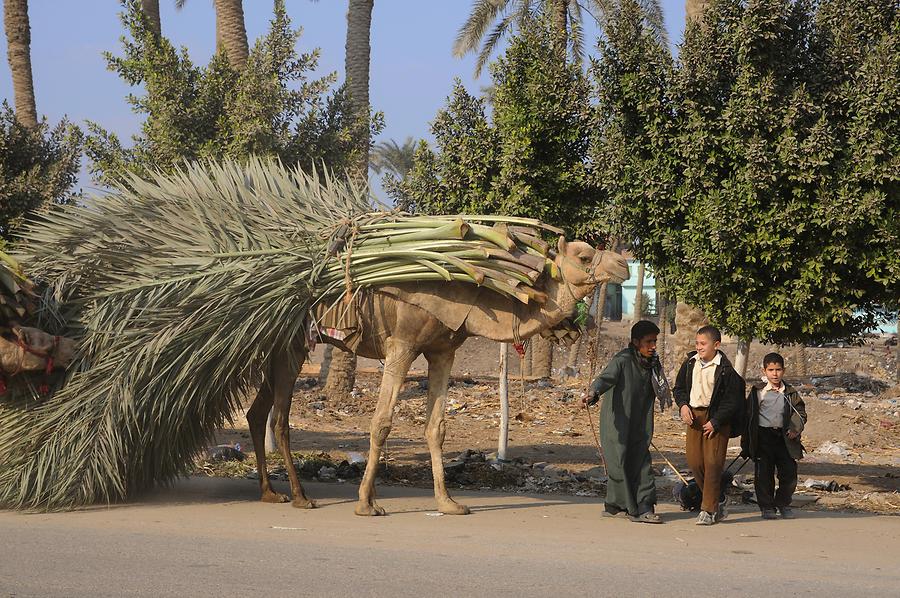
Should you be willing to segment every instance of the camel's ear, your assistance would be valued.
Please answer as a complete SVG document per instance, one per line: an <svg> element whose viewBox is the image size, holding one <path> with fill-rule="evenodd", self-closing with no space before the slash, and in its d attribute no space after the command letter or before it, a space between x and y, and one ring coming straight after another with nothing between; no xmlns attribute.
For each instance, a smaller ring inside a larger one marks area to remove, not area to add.
<svg viewBox="0 0 900 598"><path fill-rule="evenodd" d="M566 239L562 235L559 237L557 249L558 255L566 255L567 245Z"/></svg>

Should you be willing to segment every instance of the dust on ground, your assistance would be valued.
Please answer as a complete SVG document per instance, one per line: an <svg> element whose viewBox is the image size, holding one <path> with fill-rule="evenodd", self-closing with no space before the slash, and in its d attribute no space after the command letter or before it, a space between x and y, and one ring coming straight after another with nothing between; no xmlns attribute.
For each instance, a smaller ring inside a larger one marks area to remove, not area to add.
<svg viewBox="0 0 900 598"><path fill-rule="evenodd" d="M525 380L523 389L515 353L511 352L509 451L507 464L494 464L500 421L498 385L499 344L473 337L458 351L448 394L444 459L450 488L489 489L526 493L551 492L603 497L605 481L587 412L581 407L580 398L589 381L587 376L561 379L555 366L553 381ZM806 348L808 376L802 379L787 377L802 392L810 420L802 438L808 454L800 463L798 501L812 508L849 509L900 514L900 386L894 385L897 347L888 347L879 339L857 348ZM308 455L296 457L303 477L330 480L352 480L358 476L369 447L369 422L375 407L381 376L378 361L362 360L353 395L340 400L326 400L315 380L322 353L318 350L296 384L290 423L292 450ZM430 456L424 434L427 382L424 360L416 360L399 397L378 483L431 486ZM684 430L675 411L655 414L654 443L677 470L688 472L684 455ZM595 360L599 368L627 343L627 325L606 322ZM238 413L234 424L219 431L217 441L222 444L240 443L248 456L253 452L243 413ZM659 453L653 452L660 501L673 501L671 490L679 479ZM202 464L200 470L213 475L254 476L253 458L241 464ZM746 500L752 487L752 462L739 471L731 500ZM756 343L751 348L750 363L755 365L770 348ZM579 371L589 371L587 350L583 349L578 361ZM553 364L566 364L567 349L558 347ZM279 457L269 458L276 477L283 473ZM729 455L738 456L738 439L731 439ZM723 349L732 357L735 348L726 344ZM596 427L597 408L589 413Z"/></svg>

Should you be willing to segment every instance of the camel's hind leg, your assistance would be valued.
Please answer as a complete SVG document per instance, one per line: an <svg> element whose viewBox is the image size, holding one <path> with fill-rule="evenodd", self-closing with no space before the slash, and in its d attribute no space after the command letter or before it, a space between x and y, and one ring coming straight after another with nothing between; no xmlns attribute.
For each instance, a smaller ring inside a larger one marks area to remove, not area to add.
<svg viewBox="0 0 900 598"><path fill-rule="evenodd" d="M275 492L272 487L267 471L265 443L266 425L269 412L273 404L274 396L268 375L263 382L247 414L248 423L256 457L261 493L261 501L266 502L286 502L290 499L285 495Z"/></svg>
<svg viewBox="0 0 900 598"><path fill-rule="evenodd" d="M359 491L359 501L355 510L356 515L385 515L385 510L376 504L374 483L382 450L391 429L393 412L401 386L411 365L418 353L410 344L391 337L385 341L385 363L379 398L370 428L370 450L365 472Z"/></svg>
<svg viewBox="0 0 900 598"><path fill-rule="evenodd" d="M455 502L449 495L446 487L442 456L442 448L446 433L445 406L449 379L455 354L453 350L425 354L428 361L428 387L427 420L425 435L430 451L435 495L439 512L446 514L464 515L470 512L467 506Z"/></svg>
<svg viewBox="0 0 900 598"><path fill-rule="evenodd" d="M274 411L273 424L275 438L284 460L285 467L289 477L292 496L292 506L299 508L315 508L315 503L307 497L300 483L291 453L290 446L289 417L294 386L301 366L306 354L304 350L295 360L286 356L282 359L273 362L269 369L274 397Z"/></svg>
<svg viewBox="0 0 900 598"><path fill-rule="evenodd" d="M274 407L274 428L276 441L285 461L285 466L289 476L294 506L308 508L316 506L305 495L299 481L290 453L289 431L288 420L292 397L293 385L299 372L300 359L295 363L287 353L273 355L258 393L247 413L247 418L256 457L260 482L261 498L262 502L288 502L289 497L273 490L267 470L265 444L266 428L269 411Z"/></svg>

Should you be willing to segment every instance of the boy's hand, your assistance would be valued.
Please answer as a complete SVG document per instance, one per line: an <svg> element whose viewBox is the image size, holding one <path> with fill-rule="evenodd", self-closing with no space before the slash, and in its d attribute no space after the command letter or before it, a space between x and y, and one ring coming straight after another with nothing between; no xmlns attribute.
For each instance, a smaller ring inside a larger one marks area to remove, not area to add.
<svg viewBox="0 0 900 598"><path fill-rule="evenodd" d="M716 433L715 429L713 425L710 421L705 422L702 427L704 433L705 438L712 438Z"/></svg>
<svg viewBox="0 0 900 598"><path fill-rule="evenodd" d="M680 409L680 413L682 421L687 425L691 425L693 422L693 415L691 409L689 405L683 405Z"/></svg>
<svg viewBox="0 0 900 598"><path fill-rule="evenodd" d="M796 439L800 437L800 433L794 430L788 430L786 434L788 438L792 440Z"/></svg>

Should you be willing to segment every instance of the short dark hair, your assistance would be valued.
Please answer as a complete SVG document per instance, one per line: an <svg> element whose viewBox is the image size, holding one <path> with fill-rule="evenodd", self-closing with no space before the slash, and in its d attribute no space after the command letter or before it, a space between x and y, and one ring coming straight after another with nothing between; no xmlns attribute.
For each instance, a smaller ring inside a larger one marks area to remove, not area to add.
<svg viewBox="0 0 900 598"><path fill-rule="evenodd" d="M721 333L719 329L715 327L710 325L702 326L697 332L697 336L702 334L708 336L712 341L717 342L721 342L722 338Z"/></svg>
<svg viewBox="0 0 900 598"><path fill-rule="evenodd" d="M770 364L775 364L779 365L784 369L785 365L783 356L776 352L772 352L765 355L763 359L763 370Z"/></svg>
<svg viewBox="0 0 900 598"><path fill-rule="evenodd" d="M642 320L634 324L631 329L630 335L631 341L636 341L650 335L659 334L660 330L656 324L650 321Z"/></svg>

